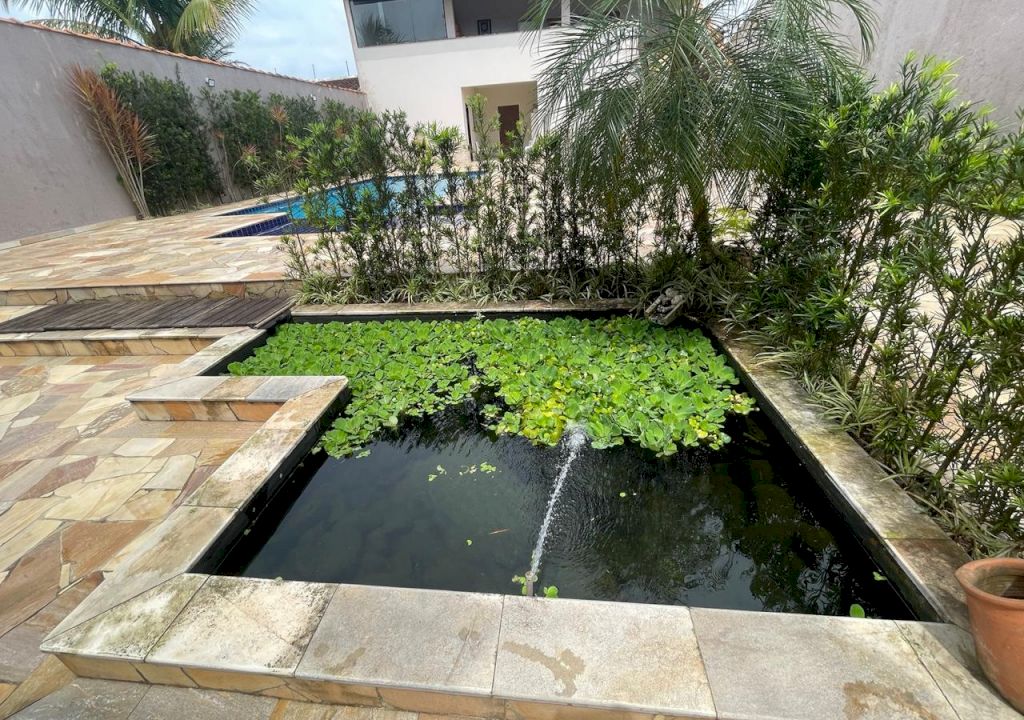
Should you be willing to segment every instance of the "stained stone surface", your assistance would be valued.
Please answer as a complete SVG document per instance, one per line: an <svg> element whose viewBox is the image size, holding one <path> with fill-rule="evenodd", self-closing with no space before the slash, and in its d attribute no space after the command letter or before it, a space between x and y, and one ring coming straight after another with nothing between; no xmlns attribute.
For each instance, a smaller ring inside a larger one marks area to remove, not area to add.
<svg viewBox="0 0 1024 720"><path fill-rule="evenodd" d="M141 594L103 614L47 641L43 648L50 652L74 651L81 654L130 660L142 660L206 580L206 576L186 574L178 576L148 591Z"/></svg>
<svg viewBox="0 0 1024 720"><path fill-rule="evenodd" d="M490 695L503 600L502 596L413 589L342 585L337 590L296 672L299 678L332 679L367 685L381 684L409 688L432 688L470 694Z"/></svg>
<svg viewBox="0 0 1024 720"><path fill-rule="evenodd" d="M493 691L499 696L579 705L598 704L629 710L659 712L690 717L714 717L715 707L687 608L646 605L514 597L505 598Z"/></svg>
<svg viewBox="0 0 1024 720"><path fill-rule="evenodd" d="M694 626L719 714L725 717L759 717L798 720L890 720L894 718L919 718L923 720L958 720L958 716L895 623L891 621L690 608Z"/></svg>
<svg viewBox="0 0 1024 720"><path fill-rule="evenodd" d="M159 520L168 515L255 430L250 424L144 422L135 418L125 397L135 391L190 371L179 367L185 357L165 355L140 357L0 357L0 687L0 718L66 682L67 671L55 657L47 664L38 649L40 641L83 602L121 560L126 549Z"/></svg>
<svg viewBox="0 0 1024 720"><path fill-rule="evenodd" d="M295 669L334 591L334 586L324 584L276 581L254 581L250 579L212 576L179 615L147 657L147 662L259 673L289 673Z"/></svg>
<svg viewBox="0 0 1024 720"><path fill-rule="evenodd" d="M898 628L905 637L961 719L977 717L987 720L1020 720L1021 716L1001 698L995 689L988 684L976 659L973 639L969 633L955 626L947 624L896 621Z"/></svg>

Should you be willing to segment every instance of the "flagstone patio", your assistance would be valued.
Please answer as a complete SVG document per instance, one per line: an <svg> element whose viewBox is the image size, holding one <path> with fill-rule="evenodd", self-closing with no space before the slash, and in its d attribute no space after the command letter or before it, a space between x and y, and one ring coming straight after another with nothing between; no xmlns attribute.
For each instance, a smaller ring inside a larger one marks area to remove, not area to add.
<svg viewBox="0 0 1024 720"><path fill-rule="evenodd" d="M71 674L54 658L47 659L39 650L40 641L100 583L121 549L176 507L249 437L259 423L225 422L146 422L136 416L124 396L165 377L173 377L185 356L0 357L0 718L5 716L70 680Z"/></svg>
<svg viewBox="0 0 1024 720"><path fill-rule="evenodd" d="M83 602L124 559L133 541L180 506L263 425L267 411L310 384L302 379L280 379L250 390L245 399L211 388L204 408L219 403L235 409L229 422L196 412L197 419L162 420L155 402L130 405L128 395L146 398L145 388L216 379L192 377L225 351L247 340L254 330L223 328L224 341L204 353L212 339L204 336L192 340L198 354L39 356L0 356L0 718L100 718L123 719L190 717L203 719L302 720L430 720L436 716L396 710L319 705L285 697L259 697L238 693L78 678L56 657L39 651L41 640ZM0 317L14 317L31 308L0 308ZM68 353L81 351L77 346L67 346Z"/></svg>
<svg viewBox="0 0 1024 720"><path fill-rule="evenodd" d="M35 242L30 238L0 245L3 272L0 276L0 305L30 305L123 295L155 297L283 294L289 286L283 255L278 251L279 238L272 236L213 238L218 234L276 216L263 214L223 215L231 209L259 202L251 200L231 206L222 206L169 217L118 221Z"/></svg>

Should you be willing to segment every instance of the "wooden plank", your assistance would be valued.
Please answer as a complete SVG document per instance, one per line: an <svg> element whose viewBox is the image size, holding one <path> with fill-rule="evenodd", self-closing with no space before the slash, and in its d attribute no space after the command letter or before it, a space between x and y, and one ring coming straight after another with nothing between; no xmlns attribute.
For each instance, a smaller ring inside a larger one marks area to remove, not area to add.
<svg viewBox="0 0 1024 720"><path fill-rule="evenodd" d="M169 300L111 300L47 306L0 324L0 332L41 332L49 330L84 330L111 329L115 330L202 327L224 327L237 326L266 327L285 314L291 304L291 300L274 298L247 299L231 297L222 299L184 298Z"/></svg>

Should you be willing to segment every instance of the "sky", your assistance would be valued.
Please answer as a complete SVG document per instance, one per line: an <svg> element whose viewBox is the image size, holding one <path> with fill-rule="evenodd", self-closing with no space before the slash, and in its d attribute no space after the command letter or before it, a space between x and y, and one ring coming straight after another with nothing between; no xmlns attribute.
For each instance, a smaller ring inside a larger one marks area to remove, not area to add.
<svg viewBox="0 0 1024 720"><path fill-rule="evenodd" d="M231 60L242 62L254 68L309 79L324 79L355 75L356 69L346 23L342 0L256 0L256 9L235 43ZM0 14L9 15L26 21L39 15L13 7L8 11L0 10Z"/></svg>

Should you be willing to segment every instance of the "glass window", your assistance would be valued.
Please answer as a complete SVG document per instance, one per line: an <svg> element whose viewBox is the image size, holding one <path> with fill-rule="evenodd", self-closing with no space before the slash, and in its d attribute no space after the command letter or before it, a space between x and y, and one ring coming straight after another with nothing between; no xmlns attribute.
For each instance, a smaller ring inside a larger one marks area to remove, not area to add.
<svg viewBox="0 0 1024 720"><path fill-rule="evenodd" d="M357 44L361 47L442 39L446 38L446 30L443 6L443 0L350 0Z"/></svg>

